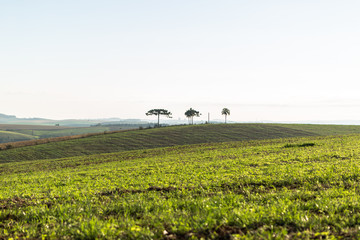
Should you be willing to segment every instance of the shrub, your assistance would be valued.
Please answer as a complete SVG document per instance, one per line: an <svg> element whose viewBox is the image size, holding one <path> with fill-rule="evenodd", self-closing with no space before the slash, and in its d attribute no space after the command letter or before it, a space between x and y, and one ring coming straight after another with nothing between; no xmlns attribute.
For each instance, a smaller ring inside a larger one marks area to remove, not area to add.
<svg viewBox="0 0 360 240"><path fill-rule="evenodd" d="M5 149L12 149L14 147L10 144L7 144L5 147Z"/></svg>
<svg viewBox="0 0 360 240"><path fill-rule="evenodd" d="M314 143L303 143L301 144L287 144L284 146L285 148L298 147L306 147L313 146L316 144Z"/></svg>

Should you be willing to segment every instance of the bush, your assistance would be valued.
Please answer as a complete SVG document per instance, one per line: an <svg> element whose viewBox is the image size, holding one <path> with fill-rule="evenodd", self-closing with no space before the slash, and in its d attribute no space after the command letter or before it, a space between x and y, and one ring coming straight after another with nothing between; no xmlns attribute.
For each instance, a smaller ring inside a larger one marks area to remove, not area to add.
<svg viewBox="0 0 360 240"><path fill-rule="evenodd" d="M314 143L304 143L302 144L287 144L284 146L285 148L298 147L306 147L313 146L316 144Z"/></svg>
<svg viewBox="0 0 360 240"><path fill-rule="evenodd" d="M10 144L7 144L5 147L5 149L12 149L14 147Z"/></svg>

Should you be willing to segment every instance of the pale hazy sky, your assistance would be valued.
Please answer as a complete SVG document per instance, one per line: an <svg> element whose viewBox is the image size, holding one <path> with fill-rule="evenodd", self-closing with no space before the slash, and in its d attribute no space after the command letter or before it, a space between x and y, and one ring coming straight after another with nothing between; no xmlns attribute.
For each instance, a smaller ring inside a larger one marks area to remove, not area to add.
<svg viewBox="0 0 360 240"><path fill-rule="evenodd" d="M184 118L184 112L191 106L202 113L205 120L209 111L212 118L221 118L221 108L228 107L231 111L230 120L245 121L271 120L276 121L360 119L360 1L303 0L299 1L235 0L62 0L0 0L0 113L13 114L22 117L41 117L58 119L71 118L102 118L109 117L153 119L144 115L150 108L165 108L173 112L174 118Z"/></svg>

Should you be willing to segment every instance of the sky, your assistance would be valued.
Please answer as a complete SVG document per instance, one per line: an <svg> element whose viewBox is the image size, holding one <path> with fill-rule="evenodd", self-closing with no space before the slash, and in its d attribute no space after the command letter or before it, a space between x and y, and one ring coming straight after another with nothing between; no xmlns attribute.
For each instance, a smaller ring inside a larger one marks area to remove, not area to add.
<svg viewBox="0 0 360 240"><path fill-rule="evenodd" d="M317 120L360 120L360 13L360 1L305 0L299 1L273 0L130 0L11 0L0 0L0 112L21 117L41 117L55 119L86 118L136 118L154 120L144 114L152 108L165 108L172 112L175 119L185 118L184 112L191 107L203 113L200 119L207 119L209 112L212 119L222 119L221 110L225 107L229 108L231 113L228 119L234 121L294 121Z"/></svg>

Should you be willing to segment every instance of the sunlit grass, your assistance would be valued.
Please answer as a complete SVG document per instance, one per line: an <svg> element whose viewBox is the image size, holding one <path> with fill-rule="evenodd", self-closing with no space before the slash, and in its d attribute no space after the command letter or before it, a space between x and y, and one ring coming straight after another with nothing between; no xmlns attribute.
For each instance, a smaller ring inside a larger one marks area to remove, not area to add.
<svg viewBox="0 0 360 240"><path fill-rule="evenodd" d="M331 236L338 238L358 238L360 225L360 197L359 192L360 168L360 136L347 136L341 137L307 138L207 144L156 149L152 149L61 159L9 163L0 165L1 176L0 197L0 238L18 237L23 238L75 238L86 239L105 238L109 239L124 238L161 238L165 239L184 238L287 238L325 238ZM287 147L289 143L297 147Z"/></svg>

